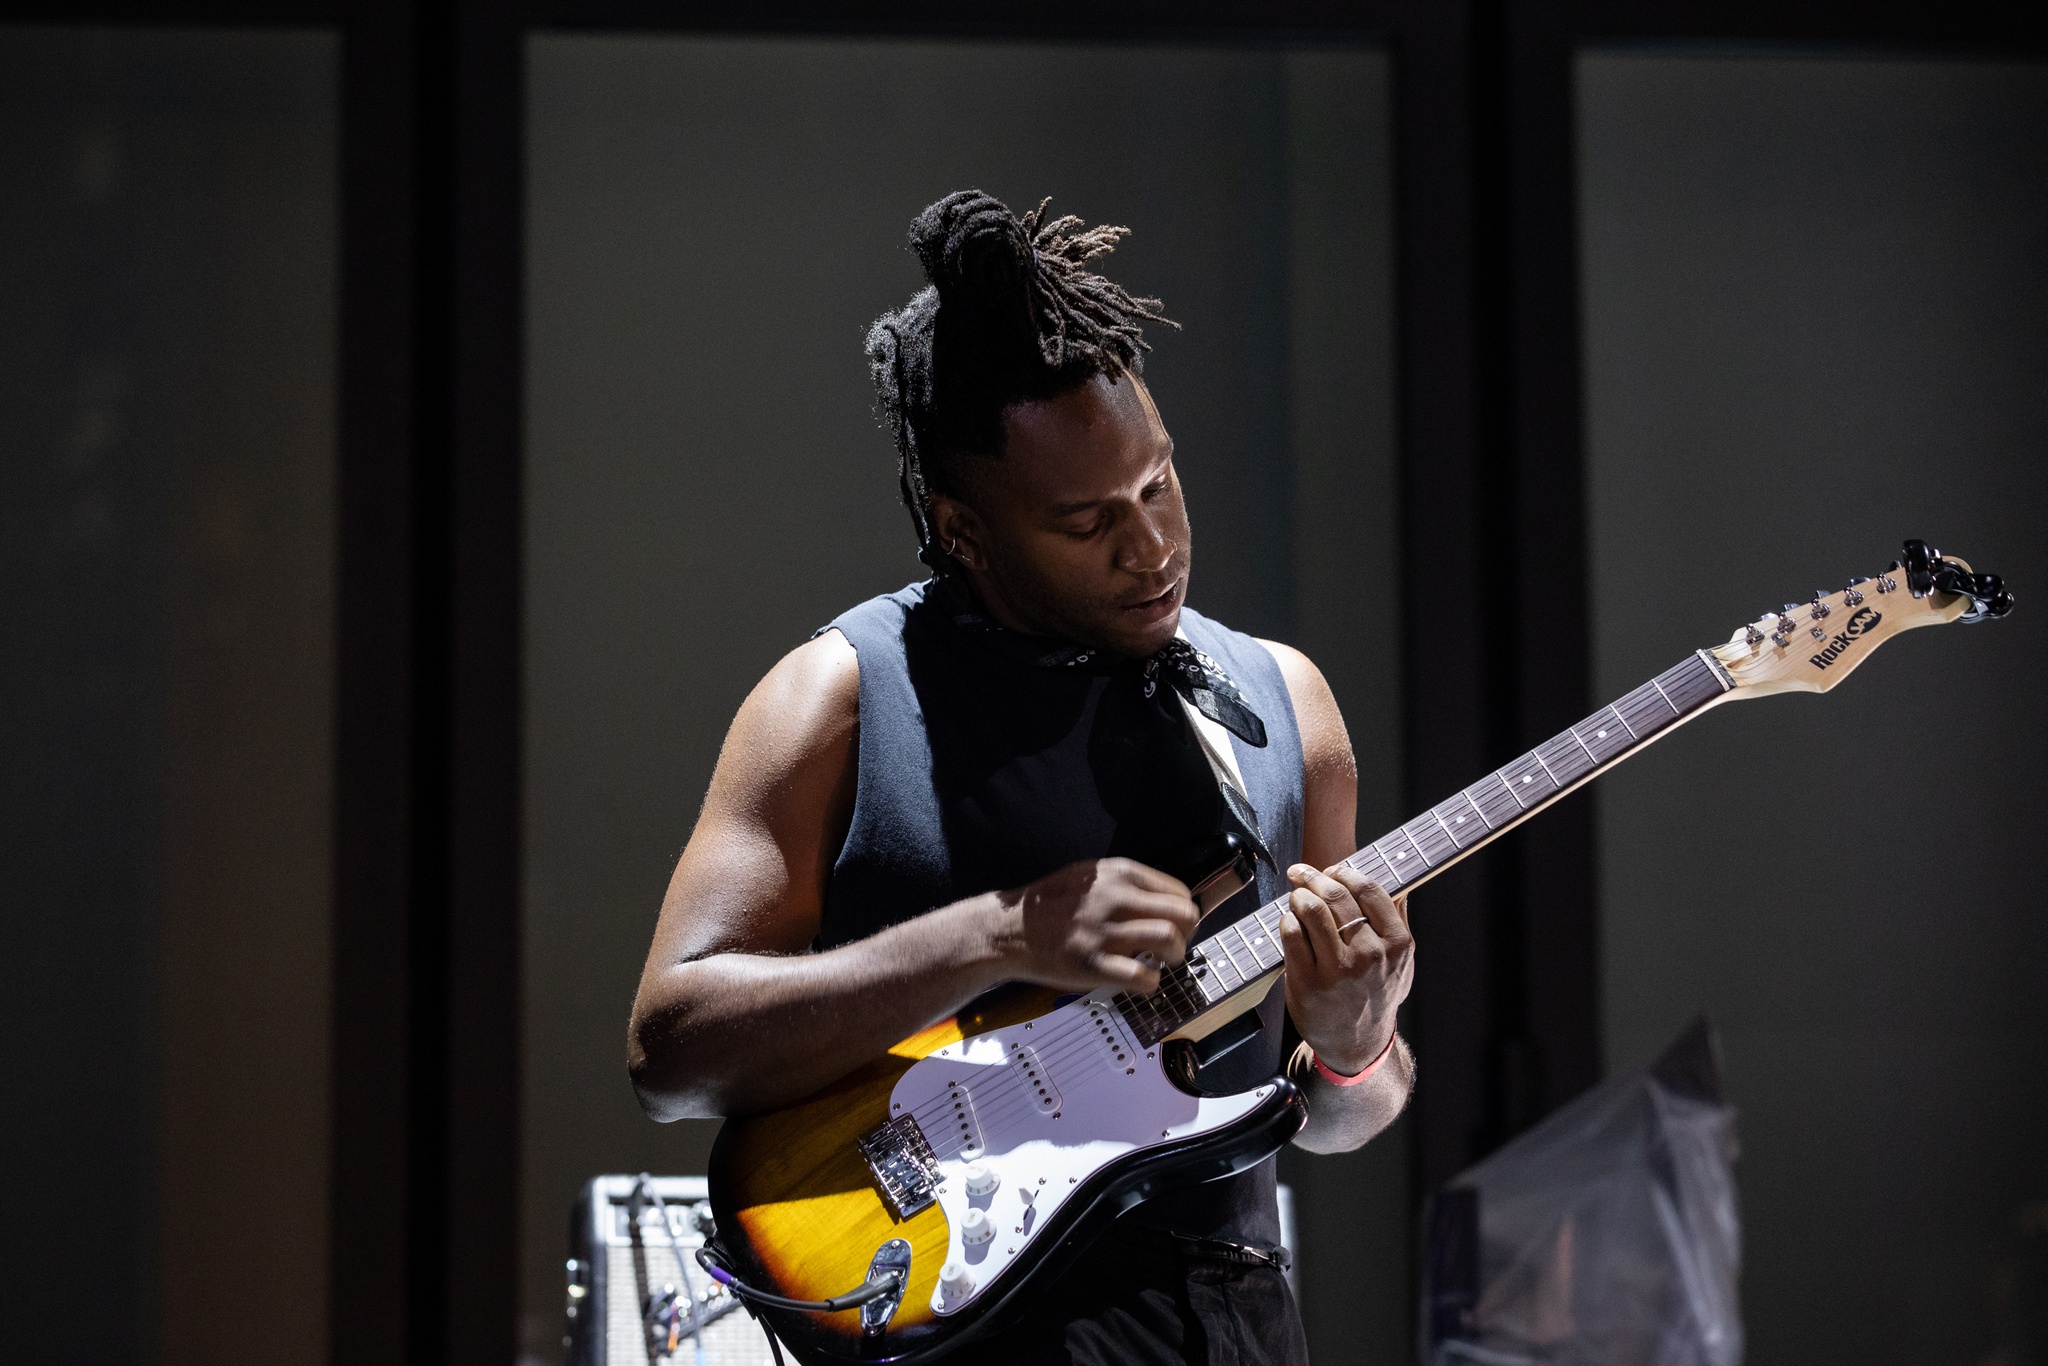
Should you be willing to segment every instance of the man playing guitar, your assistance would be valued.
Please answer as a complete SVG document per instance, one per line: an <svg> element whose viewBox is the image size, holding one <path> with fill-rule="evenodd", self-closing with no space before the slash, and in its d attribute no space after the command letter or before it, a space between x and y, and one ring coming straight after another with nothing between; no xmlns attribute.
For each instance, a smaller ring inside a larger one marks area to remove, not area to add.
<svg viewBox="0 0 2048 1366"><path fill-rule="evenodd" d="M1263 848L1257 895L1290 898L1281 928L1286 992L1270 995L1250 1036L1203 1071L1215 1091L1241 1089L1284 1070L1305 1093L1310 1120L1295 1141L1314 1153L1351 1150L1384 1129L1407 1103L1414 1065L1394 1026L1414 970L1406 907L1340 862L1355 848L1356 767L1343 721L1323 676L1298 650L1240 635L1185 609L1192 541L1169 435L1141 377L1144 321L1165 323L1158 301L1133 297L1087 268L1123 231L1014 215L988 195L963 191L929 207L911 233L931 286L874 325L868 347L881 408L898 444L901 482L932 580L856 607L777 663L741 706L664 902L630 1024L630 1076L654 1119L752 1114L811 1094L1003 981L1147 992L1195 935L1199 913L1185 884L1155 867L1190 842L1229 828ZM973 1362L1305 1362L1302 1327L1279 1270L1272 1161L1231 1177L1156 1196L1125 1216L1007 1330L962 1352Z"/></svg>

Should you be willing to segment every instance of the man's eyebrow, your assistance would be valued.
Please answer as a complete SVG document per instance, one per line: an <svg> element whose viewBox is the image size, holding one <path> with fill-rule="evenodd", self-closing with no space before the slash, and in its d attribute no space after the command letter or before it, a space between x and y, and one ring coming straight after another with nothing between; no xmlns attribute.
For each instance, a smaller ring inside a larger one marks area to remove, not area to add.
<svg viewBox="0 0 2048 1366"><path fill-rule="evenodd" d="M1056 518L1062 518L1079 514L1100 506L1112 500L1107 498L1056 504L1051 508L1051 514ZM1153 471L1155 474L1171 463L1174 453L1174 447L1169 440L1167 451Z"/></svg>

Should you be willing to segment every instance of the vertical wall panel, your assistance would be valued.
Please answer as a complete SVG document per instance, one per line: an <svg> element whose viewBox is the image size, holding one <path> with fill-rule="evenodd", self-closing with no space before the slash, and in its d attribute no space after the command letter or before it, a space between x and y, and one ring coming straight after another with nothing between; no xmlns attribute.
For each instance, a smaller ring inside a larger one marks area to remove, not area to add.
<svg viewBox="0 0 2048 1366"><path fill-rule="evenodd" d="M2048 69L1988 63L1610 53L1582 57L1577 81L1596 672L1607 696L1760 612L1883 567L1904 536L1923 536L2015 581L2023 605L2009 622L1900 638L1832 694L1749 702L1707 717L1607 781L1599 795L1606 1049L1612 1066L1635 1066L1701 1007L1719 1023L1741 1121L1750 1361L2020 1360L2021 1318L2048 1302L2041 1202L2048 1197L2048 923L2040 916L2039 780L2048 752L2036 681L2048 662L2048 629L2035 606L2048 571Z"/></svg>
<svg viewBox="0 0 2048 1366"><path fill-rule="evenodd" d="M0 907L0 1028L11 1056L0 1114L0 1181L8 1216L9 1354L22 1360L311 1363L324 1360L336 230L335 42L319 34L0 29L0 523Z"/></svg>
<svg viewBox="0 0 2048 1366"><path fill-rule="evenodd" d="M654 1126L640 1115L624 1079L623 1027L666 877L691 826L727 723L746 691L779 656L848 604L921 576L894 488L892 448L874 421L861 341L866 324L922 284L904 235L915 211L952 188L981 186L1022 210L1051 193L1056 208L1135 229L1111 263L1117 280L1163 298L1186 332L1154 329L1147 374L1177 445L1197 537L1193 603L1239 628L1298 641L1326 663L1362 754L1368 819L1390 822L1398 782L1389 217L1386 59L1371 53L1016 44L546 37L529 46L526 710L525 1347L538 1357L559 1333L562 1226L578 1180L605 1170L698 1169L715 1125ZM1307 1269L1310 1325L1343 1341L1365 1311L1399 1344L1409 1317L1399 1279L1407 1233L1400 1139L1371 1154L1298 1166L1332 1253Z"/></svg>

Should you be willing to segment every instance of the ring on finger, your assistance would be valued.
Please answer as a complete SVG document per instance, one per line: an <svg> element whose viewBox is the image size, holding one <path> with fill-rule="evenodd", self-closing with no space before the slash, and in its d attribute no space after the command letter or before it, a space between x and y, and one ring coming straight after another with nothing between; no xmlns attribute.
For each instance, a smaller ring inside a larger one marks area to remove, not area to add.
<svg viewBox="0 0 2048 1366"><path fill-rule="evenodd" d="M1346 931L1358 925L1367 923L1370 917L1360 916L1337 927L1336 932L1341 939Z"/></svg>

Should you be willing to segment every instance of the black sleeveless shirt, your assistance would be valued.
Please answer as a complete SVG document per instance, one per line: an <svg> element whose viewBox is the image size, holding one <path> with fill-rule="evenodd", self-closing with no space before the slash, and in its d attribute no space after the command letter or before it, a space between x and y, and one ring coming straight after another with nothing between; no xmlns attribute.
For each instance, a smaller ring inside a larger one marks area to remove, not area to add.
<svg viewBox="0 0 2048 1366"><path fill-rule="evenodd" d="M851 824L826 891L819 947L841 945L968 896L1023 885L1074 861L1118 855L1150 863L1224 826L1228 814L1215 778L1179 707L1165 688L1147 698L1138 663L1024 638L990 623L961 587L937 579L862 603L830 623L855 647L860 667L858 785ZM1261 749L1231 738L1261 835L1278 868L1260 863L1255 891L1262 902L1287 890L1281 871L1301 857L1304 759L1292 705L1276 661L1257 641L1184 609L1181 626L1192 644L1219 662L1263 721L1269 742ZM1272 1248L1280 1242L1272 1159L1239 1175L1156 1196L1120 1221ZM1283 1064L1285 993L1274 991L1262 1007L1263 1032L1204 1071L1208 1090L1247 1090L1279 1072ZM1218 926L1251 910L1250 889L1210 916Z"/></svg>

